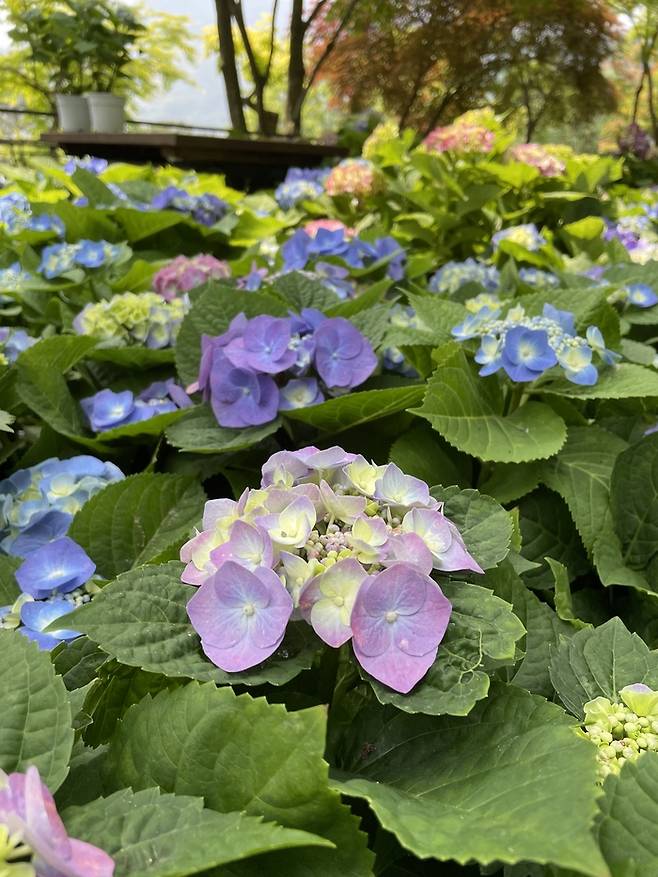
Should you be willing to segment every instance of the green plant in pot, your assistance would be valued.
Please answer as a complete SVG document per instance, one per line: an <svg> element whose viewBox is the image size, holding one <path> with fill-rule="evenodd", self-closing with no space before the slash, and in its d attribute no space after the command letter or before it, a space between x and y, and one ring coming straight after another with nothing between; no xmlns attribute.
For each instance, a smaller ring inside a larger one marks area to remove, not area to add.
<svg viewBox="0 0 658 877"><path fill-rule="evenodd" d="M38 68L49 72L49 85L57 111L60 130L81 131L92 129L98 131L119 131L123 128L125 96L118 93L127 78L125 69L131 59L131 50L144 28L127 7L100 0L64 0L53 4L25 4L10 13L10 37L15 43L26 45L29 50L31 62Z"/></svg>

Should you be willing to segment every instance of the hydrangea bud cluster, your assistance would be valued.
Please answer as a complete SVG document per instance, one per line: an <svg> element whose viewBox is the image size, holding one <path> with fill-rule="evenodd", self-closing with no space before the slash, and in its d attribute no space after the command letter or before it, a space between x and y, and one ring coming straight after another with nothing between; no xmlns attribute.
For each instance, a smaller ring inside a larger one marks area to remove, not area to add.
<svg viewBox="0 0 658 877"><path fill-rule="evenodd" d="M129 258L130 252L126 246L120 244L116 245L103 241L81 240L74 244L63 243L55 244L45 247L41 254L41 260L38 270L48 279L56 278L78 267L93 269L104 267L124 261Z"/></svg>
<svg viewBox="0 0 658 877"><path fill-rule="evenodd" d="M546 240L540 233L535 225L531 223L527 223L502 229L494 234L491 239L493 250L497 250L503 241L508 241L522 247L531 252L535 252L546 244Z"/></svg>
<svg viewBox="0 0 658 877"><path fill-rule="evenodd" d="M216 337L202 336L202 351L198 381L188 388L189 393L201 389L205 400L209 401L220 426L241 428L264 424L276 418L278 411L310 406L324 401L325 395L334 396L342 394L363 383L375 370L378 361L369 342L353 324L344 318L328 318L315 309L303 309L300 315L292 314L287 319L262 315L248 320L243 313L236 316L225 333Z"/></svg>
<svg viewBox="0 0 658 877"><path fill-rule="evenodd" d="M330 276L331 270L342 266L322 261L327 258L342 260L347 267L359 269L368 267L382 260L386 260L386 274L394 280L400 280L404 275L404 266L406 259L406 253L397 241L389 236L378 238L372 241L366 241L356 236L341 223L337 228L328 228L324 223L322 227L315 226L311 231L299 228L281 247L284 271L302 270L312 263L316 271L323 271ZM343 275L347 275L347 270L343 269Z"/></svg>
<svg viewBox="0 0 658 877"><path fill-rule="evenodd" d="M21 353L36 343L37 339L30 336L24 330L13 327L0 327L0 365L13 364Z"/></svg>
<svg viewBox="0 0 658 877"><path fill-rule="evenodd" d="M171 210L186 214L200 224L209 227L215 224L225 216L229 209L228 203L211 193L205 193L201 195L193 195L183 189L173 186L169 186L155 195L151 202L151 208L158 210Z"/></svg>
<svg viewBox="0 0 658 877"><path fill-rule="evenodd" d="M291 209L303 201L315 201L324 191L324 182L329 172L327 168L313 169L290 168L287 172L285 179L275 190L274 197L280 207L285 210Z"/></svg>
<svg viewBox="0 0 658 877"><path fill-rule="evenodd" d="M500 288L500 277L498 269L492 265L488 265L474 258L470 257L462 262L452 261L448 262L440 268L431 276L428 286L429 291L441 294L451 295L467 284L475 283L481 286L487 291L494 292Z"/></svg>
<svg viewBox="0 0 658 877"><path fill-rule="evenodd" d="M152 281L154 291L164 299L169 301L212 279L225 279L231 277L231 269L227 262L220 260L209 254L199 254L193 257L178 256L155 274Z"/></svg>
<svg viewBox="0 0 658 877"><path fill-rule="evenodd" d="M11 555L24 556L44 544L67 533L73 517L87 500L108 484L123 479L123 474L113 463L104 462L90 455L81 455L64 460L50 458L30 468L18 470L0 482L0 547Z"/></svg>
<svg viewBox="0 0 658 877"><path fill-rule="evenodd" d="M226 672L240 671L262 662L280 648L289 620L304 619L324 642L335 648L351 641L357 661L371 676L395 690L406 694L425 674L436 658L452 607L430 575L433 571L482 570L467 550L457 527L444 515L442 504L433 499L425 482L403 473L395 464L377 465L335 446L326 450L309 447L295 452L279 451L264 464L260 489L247 489L238 500L218 499L206 503L201 531L181 548L181 558L186 564L181 580L199 588L188 604L188 614L209 659Z"/></svg>
<svg viewBox="0 0 658 877"><path fill-rule="evenodd" d="M67 174L71 175L79 168L95 175L99 175L107 169L109 163L106 159L87 155L83 157L68 156L64 166L64 170Z"/></svg>
<svg viewBox="0 0 658 877"><path fill-rule="evenodd" d="M475 355L475 360L481 367L478 373L484 377L503 370L513 382L529 382L541 377L549 368L559 365L570 382L581 385L594 385L598 379L598 371L592 360L594 352L605 365L612 365L620 356L605 348L603 336L597 327L589 326L585 338L576 334L574 316L570 312L558 310L549 304L545 304L541 316L527 316L522 306L513 306L504 318L500 319L500 309L492 310L486 306L469 316L460 324L452 329L452 335L460 341L480 337L481 345Z"/></svg>
<svg viewBox="0 0 658 877"><path fill-rule="evenodd" d="M92 877L114 877L115 861L101 849L86 842L69 837L51 793L40 777L38 769L32 765L23 773L16 772L7 774L0 770L0 873L5 877Z"/></svg>
<svg viewBox="0 0 658 877"><path fill-rule="evenodd" d="M60 217L54 214L33 214L29 201L23 194L12 192L0 197L0 228L11 234L17 234L23 231L48 232L63 238L65 232L65 226Z"/></svg>
<svg viewBox="0 0 658 877"><path fill-rule="evenodd" d="M442 153L447 152L486 154L491 152L494 146L495 138L494 132L483 126L459 122L450 125L437 127L426 136L422 142L422 146L429 151Z"/></svg>
<svg viewBox="0 0 658 877"><path fill-rule="evenodd" d="M619 693L622 702L612 702L607 698L601 696L585 704L584 735L597 747L599 779L603 781L610 773L618 773L626 762L635 760L643 751L658 751L658 693L642 683L625 686Z"/></svg>
<svg viewBox="0 0 658 877"><path fill-rule="evenodd" d="M542 176L547 177L554 177L559 176L565 172L566 168L566 164L541 145L536 143L524 143L517 145L510 149L510 155L513 160L537 168Z"/></svg>
<svg viewBox="0 0 658 877"><path fill-rule="evenodd" d="M90 335L105 341L112 341L123 346L141 344L153 350L172 346L176 337L182 321L189 307L189 300L184 296L167 302L158 294L149 292L141 293L127 292L99 302L87 304L73 321L73 328L78 334Z"/></svg>
<svg viewBox="0 0 658 877"><path fill-rule="evenodd" d="M172 380L155 382L137 395L129 390L115 392L109 389L102 390L90 397L81 399L80 403L91 429L95 432L101 432L148 420L158 415L174 412L181 408L190 407L193 403L182 388Z"/></svg>
<svg viewBox="0 0 658 877"><path fill-rule="evenodd" d="M15 578L22 592L13 605L0 607L0 628L15 630L37 644L42 650L50 650L61 642L71 640L79 636L79 632L62 627L51 631L44 631L57 620L69 614L77 607L86 603L101 589L92 579L97 568L83 549L67 536L62 536L31 551L16 571Z"/></svg>
<svg viewBox="0 0 658 877"><path fill-rule="evenodd" d="M331 169L324 182L325 190L330 196L347 195L357 199L375 194L381 187L383 181L374 164L366 159L362 158L352 158L343 160L337 165Z"/></svg>

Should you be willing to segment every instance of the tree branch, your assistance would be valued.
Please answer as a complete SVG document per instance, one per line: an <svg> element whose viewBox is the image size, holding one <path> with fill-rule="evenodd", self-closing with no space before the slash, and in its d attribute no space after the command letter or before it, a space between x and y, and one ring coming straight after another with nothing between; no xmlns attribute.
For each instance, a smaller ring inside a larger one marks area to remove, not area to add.
<svg viewBox="0 0 658 877"><path fill-rule="evenodd" d="M275 50L276 40L276 19L278 4L278 0L273 0L272 17L270 35L270 43L269 54L265 72L265 82L269 80Z"/></svg>
<svg viewBox="0 0 658 877"><path fill-rule="evenodd" d="M325 6L329 0L318 0L315 7L312 12L309 16L304 23L304 30L308 29L312 24L315 19L320 13Z"/></svg>
<svg viewBox="0 0 658 877"><path fill-rule="evenodd" d="M327 44L321 55L310 74L306 84L305 93L311 88L320 70L332 52L341 34L347 25L360 0L351 0L348 7L332 37Z"/></svg>

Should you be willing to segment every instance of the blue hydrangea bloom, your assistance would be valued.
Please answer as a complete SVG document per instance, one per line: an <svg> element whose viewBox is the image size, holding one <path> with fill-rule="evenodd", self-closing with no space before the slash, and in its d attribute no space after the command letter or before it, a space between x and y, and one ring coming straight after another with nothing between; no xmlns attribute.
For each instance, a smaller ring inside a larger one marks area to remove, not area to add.
<svg viewBox="0 0 658 877"><path fill-rule="evenodd" d="M47 598L55 594L63 594L68 593L86 584L94 573L96 566L83 549L66 535L56 540L43 545L29 554L15 573L16 580L22 591L37 599Z"/></svg>
<svg viewBox="0 0 658 877"><path fill-rule="evenodd" d="M80 403L93 432L100 432L147 420L157 415L174 412L179 408L188 407L193 404L183 389L171 380L164 382L156 382L136 396L129 390L117 392L107 389L100 391L93 396L82 399Z"/></svg>
<svg viewBox="0 0 658 877"><path fill-rule="evenodd" d="M285 210L291 209L301 202L306 200L313 201L322 194L324 190L322 185L310 180L299 179L297 180L286 180L279 185L275 190L274 195L275 199L280 207Z"/></svg>
<svg viewBox="0 0 658 877"><path fill-rule="evenodd" d="M521 267L518 272L519 278L523 283L541 290L546 290L556 287L560 285L560 279L554 274L550 272L533 267Z"/></svg>
<svg viewBox="0 0 658 877"><path fill-rule="evenodd" d="M633 305L642 308L648 308L654 306L658 301L658 296L652 287L646 284L640 283L626 285L627 298L628 302Z"/></svg>
<svg viewBox="0 0 658 877"><path fill-rule="evenodd" d="M0 330L0 353L3 354L8 363L14 363L21 353L36 343L37 339L30 336L23 330L11 327L2 327Z"/></svg>
<svg viewBox="0 0 658 877"><path fill-rule="evenodd" d="M53 232L62 238L66 230L63 220L59 216L45 213L31 217L28 221L27 228L32 231L49 232Z"/></svg>
<svg viewBox="0 0 658 877"><path fill-rule="evenodd" d="M0 483L0 548L13 555L24 556L50 541L64 535L68 530L73 516L89 498L108 484L123 478L123 474L112 462L105 463L90 455L80 455L64 460L51 458L28 469L18 470Z"/></svg>
<svg viewBox="0 0 658 877"><path fill-rule="evenodd" d="M487 291L494 292L498 290L500 285L500 277L498 269L494 266L488 265L473 258L469 258L462 262L452 261L445 264L431 276L428 286L429 291L437 293L450 295L455 293L463 286L469 283L477 283Z"/></svg>
<svg viewBox="0 0 658 877"><path fill-rule="evenodd" d="M547 332L543 330L535 330L520 326L509 329L506 333L500 361L505 371L512 380L518 382L533 381L549 368L558 363L557 357L550 345Z"/></svg>
<svg viewBox="0 0 658 877"><path fill-rule="evenodd" d="M106 159L92 156L85 156L81 158L77 157L69 157L64 167L64 171L70 175L74 173L77 168L81 168L95 175L102 173L108 166L108 162Z"/></svg>
<svg viewBox="0 0 658 877"><path fill-rule="evenodd" d="M52 632L44 633L45 629L58 619L71 613L76 607L72 601L63 597L50 600L24 602L20 610L20 619L23 625L18 628L18 632L37 644L40 649L49 651L56 647L61 642L70 640L80 636L79 632L64 628Z"/></svg>

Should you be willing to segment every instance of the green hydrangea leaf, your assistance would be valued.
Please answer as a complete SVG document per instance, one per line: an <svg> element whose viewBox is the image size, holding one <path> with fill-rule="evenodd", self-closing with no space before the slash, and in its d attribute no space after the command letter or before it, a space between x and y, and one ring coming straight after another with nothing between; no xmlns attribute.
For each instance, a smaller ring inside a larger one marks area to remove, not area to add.
<svg viewBox="0 0 658 877"><path fill-rule="evenodd" d="M613 467L618 456L627 446L621 438L597 426L593 425L588 427L570 426L566 442L557 455L542 465L541 480L551 489L560 494L566 503L585 547L591 552L596 540L605 526L609 515L609 494Z"/></svg>
<svg viewBox="0 0 658 877"><path fill-rule="evenodd" d="M444 513L459 529L467 548L484 570L494 567L503 560L509 552L513 529L513 523L511 515L491 497L482 494L474 489L461 490L456 486L445 488L436 486L431 492L433 497L444 503Z"/></svg>
<svg viewBox="0 0 658 877"><path fill-rule="evenodd" d="M142 473L109 485L89 500L75 516L68 534L85 549L97 566L98 573L109 579L130 568L151 561L172 547L177 547L190 536L196 523L200 521L206 497L202 487L193 479L180 475Z"/></svg>
<svg viewBox="0 0 658 877"><path fill-rule="evenodd" d="M585 628L566 641L562 641L557 649L552 652L550 663L550 676L555 689L566 708L581 720L584 716L583 705L599 695L617 702L619 691L626 685L642 682L654 688L658 688L658 653L652 652L637 634L630 633L619 618L615 617L597 628Z"/></svg>
<svg viewBox="0 0 658 877"><path fill-rule="evenodd" d="M614 526L621 543L624 562L632 569L645 569L658 551L658 434L651 434L618 455L612 474L610 497Z"/></svg>
<svg viewBox="0 0 658 877"><path fill-rule="evenodd" d="M66 776L73 743L72 717L66 689L61 678L56 676L49 654L17 632L0 630L0 753L0 769L6 772L23 771L30 765L36 765L43 780L53 792L60 786Z"/></svg>
<svg viewBox="0 0 658 877"><path fill-rule="evenodd" d="M122 789L109 797L98 799L82 807L68 808L63 814L63 819L70 835L98 846L114 858L117 873L127 877L187 877L227 863L244 859L270 851L301 846L326 846L329 842L322 838L239 813L218 813L204 808L202 799L196 797L161 794L158 789L148 789L134 793L129 789Z"/></svg>
<svg viewBox="0 0 658 877"><path fill-rule="evenodd" d="M259 443L270 435L274 434L281 425L279 418L262 426L240 429L219 426L213 413L209 406L201 405L185 411L184 415L165 430L168 443L184 452L209 454L213 453L226 453L246 448Z"/></svg>
<svg viewBox="0 0 658 877"><path fill-rule="evenodd" d="M366 838L358 830L358 822L328 785L328 767L324 759L326 712L321 706L289 713L282 705L269 704L262 698L253 699L247 694L236 696L232 689L191 683L186 687L145 699L129 710L110 745L106 776L115 787L130 786L136 791L157 785L165 792L203 797L208 808L223 813L239 811L330 839L336 846L336 850L308 850L261 860L262 873L285 873L293 877L319 873L326 877L365 877L370 874L371 855L366 849Z"/></svg>
<svg viewBox="0 0 658 877"><path fill-rule="evenodd" d="M582 386L571 383L562 378L556 379L541 385L541 392L580 399L612 399L641 398L647 396L658 397L658 375L655 371L633 363L620 363L614 367L601 370L597 383L592 386Z"/></svg>
<svg viewBox="0 0 658 877"><path fill-rule="evenodd" d="M428 420L447 441L459 449L483 460L508 463L517 463L550 457L562 447L566 438L566 427L563 420L549 407L539 402L529 402L519 408L510 416L501 416L496 379L478 377L467 362L464 352L457 343L448 343L435 352L437 368L428 381L422 406L411 412Z"/></svg>
<svg viewBox="0 0 658 877"><path fill-rule="evenodd" d="M463 865L473 860L480 864L528 862L551 863L593 877L608 877L607 870L590 830L596 813L596 749L573 733L572 723L560 708L517 687L495 685L489 697L464 718L430 717L383 712L352 728L352 756L334 783L345 795L366 798L383 828L395 834L401 844L420 858L453 859Z"/></svg>
<svg viewBox="0 0 658 877"><path fill-rule="evenodd" d="M283 411L284 418L310 425L320 432L329 432L335 435L343 431L407 409L419 403L423 394L423 386L413 384L390 388L358 391L358 388L350 393L306 408Z"/></svg>

